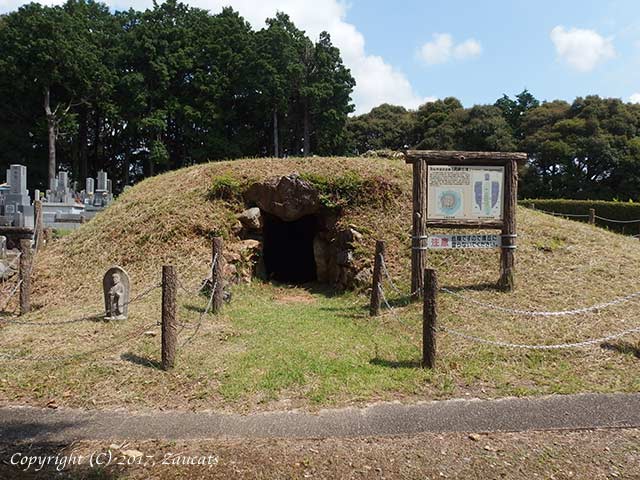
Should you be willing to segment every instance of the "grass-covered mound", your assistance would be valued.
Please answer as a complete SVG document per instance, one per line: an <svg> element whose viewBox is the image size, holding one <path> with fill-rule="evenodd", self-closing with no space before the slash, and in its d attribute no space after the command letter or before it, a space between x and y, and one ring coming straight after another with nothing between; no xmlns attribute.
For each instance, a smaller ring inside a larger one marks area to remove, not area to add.
<svg viewBox="0 0 640 480"><path fill-rule="evenodd" d="M415 399L588 391L639 391L637 336L586 350L529 351L480 345L439 333L437 368L434 372L415 368L420 356L421 322L419 304L407 305L405 295L409 290L411 206L411 168L401 160L375 159L312 158L303 160L256 159L200 165L145 180L122 195L112 206L75 232L47 246L36 261L33 301L37 308L24 321L57 322L99 312L102 308L101 278L108 267L118 263L131 274L134 297L159 281L162 264L175 263L186 290L194 288L207 275L211 236L222 235L231 251L241 243L233 234L242 191L249 183L296 171L319 188L328 207L341 210L341 223L354 226L365 236L356 253L363 263L372 260L375 239L387 240L387 265L401 293L386 285L386 294L395 309L379 318L368 318L367 297L356 293L337 294L321 286L293 287L258 283L234 287L232 301L221 315L204 317L200 328L196 328L207 299L181 290L178 316L182 323L178 366L170 374L158 370L160 295L159 288L132 305L128 322L107 324L91 320L51 326L2 325L3 352L16 356L47 358L95 352L63 361L30 362L2 361L1 401L98 407L276 408L372 401L378 399ZM439 271L441 286L463 289L467 297L521 309L555 310L588 306L640 290L636 272L640 259L640 246L636 240L587 225L518 208L517 289L510 295L492 288L499 275L498 251L429 252L429 263ZM579 316L546 318L514 316L483 309L443 294L440 299L441 324L476 336L522 343L561 343L597 337L640 325L638 301Z"/></svg>

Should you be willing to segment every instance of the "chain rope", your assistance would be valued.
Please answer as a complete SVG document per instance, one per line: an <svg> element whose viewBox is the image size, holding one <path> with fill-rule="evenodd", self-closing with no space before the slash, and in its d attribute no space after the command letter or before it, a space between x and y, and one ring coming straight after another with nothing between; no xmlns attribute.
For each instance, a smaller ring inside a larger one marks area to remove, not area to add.
<svg viewBox="0 0 640 480"><path fill-rule="evenodd" d="M535 211L559 217L584 218L590 217L590 214L578 214L560 213L543 210L535 209ZM640 223L640 219L626 220L620 220L594 215L594 218L603 221L613 223L625 224Z"/></svg>
<svg viewBox="0 0 640 480"><path fill-rule="evenodd" d="M104 310L91 314L83 315L82 317L66 320L51 322L31 322L13 319L0 316L0 322L5 322L11 324L37 326L53 326L77 323L96 319L97 318L106 316L107 312ZM129 305L136 302L149 295L154 290L160 287L163 284L159 283L149 287L133 298L123 304L123 306Z"/></svg>
<svg viewBox="0 0 640 480"><path fill-rule="evenodd" d="M498 340L492 340L467 334L456 330L440 326L438 330L473 342L478 343L501 347L534 350L553 350L569 348L581 348L590 346L596 344L601 344L608 341L617 339L631 334L640 332L640 327L631 328L620 332L599 338L587 340L579 342L548 345L516 344Z"/></svg>
<svg viewBox="0 0 640 480"><path fill-rule="evenodd" d="M381 263L381 267L382 271L393 291L398 295L402 296L404 294L397 286L394 281L389 272L383 255L380 255ZM410 297L421 291L418 288L417 290L408 294Z"/></svg>
<svg viewBox="0 0 640 480"><path fill-rule="evenodd" d="M199 331L201 327L204 318L210 311L212 307L214 298L216 291L218 280L217 278L213 284L209 298L208 302L205 308L200 314L193 333L179 346L179 350L183 348L187 345L195 338ZM187 325L182 323L182 330L178 333L181 333Z"/></svg>
<svg viewBox="0 0 640 480"><path fill-rule="evenodd" d="M0 311L4 311L8 305L10 301L16 293L22 283L22 280L19 280L13 288L12 290L6 299L4 303L0 309ZM4 317L0 316L0 320Z"/></svg>
<svg viewBox="0 0 640 480"><path fill-rule="evenodd" d="M635 223L639 223L640 219L630 220L620 220L612 219L595 215L595 218L604 221L612 223L627 224Z"/></svg>
<svg viewBox="0 0 640 480"><path fill-rule="evenodd" d="M559 217L583 218L587 218L591 215L587 214L578 214L560 213L542 210L536 209L534 211L540 212L546 214Z"/></svg>
<svg viewBox="0 0 640 480"><path fill-rule="evenodd" d="M207 278L201 281L200 286L196 289L192 289L182 283L178 275L178 285L181 290L190 295L199 295L205 288L207 284L209 279ZM217 262L218 252L216 252L209 266L209 272L212 272ZM191 267L195 266L192 262Z"/></svg>
<svg viewBox="0 0 640 480"><path fill-rule="evenodd" d="M439 289L446 293L457 297L466 302L486 308L512 314L530 316L542 316L546 317L557 316L577 315L607 308L616 305L630 301L640 296L640 292L635 292L626 296L604 303L582 308L572 310L550 311L525 310L515 309L500 306L490 303L476 300L449 289L442 287Z"/></svg>
<svg viewBox="0 0 640 480"><path fill-rule="evenodd" d="M0 360L34 362L40 362L44 361L51 362L61 362L81 358L113 349L141 336L145 331L157 325L154 323L152 324L148 324L135 331L133 335L128 335L103 347L101 347L91 350L68 355L54 356L43 355L32 357L26 357L8 354L4 353L0 353Z"/></svg>
<svg viewBox="0 0 640 480"><path fill-rule="evenodd" d="M213 282L213 283L207 304L204 310L200 314L195 326L193 333L179 346L179 350L183 348L191 342L197 335L202 325L204 317L210 312L212 306L218 283L217 277ZM210 266L210 270L212 273L212 281L213 279L213 273L218 261L218 253L217 251L213 258ZM179 335L183 332L185 328L191 328L192 325L185 323L180 323L181 328L177 335ZM198 291L198 295L203 290L207 283L208 279L205 279L202 286ZM183 288L188 294L192 293L187 289Z"/></svg>

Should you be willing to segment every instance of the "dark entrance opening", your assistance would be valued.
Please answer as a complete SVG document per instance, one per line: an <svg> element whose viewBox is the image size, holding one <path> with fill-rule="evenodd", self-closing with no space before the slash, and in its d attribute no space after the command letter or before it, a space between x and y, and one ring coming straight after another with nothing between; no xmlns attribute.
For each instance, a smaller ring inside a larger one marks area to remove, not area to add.
<svg viewBox="0 0 640 480"><path fill-rule="evenodd" d="M262 211L263 223L263 255L267 278L286 283L298 284L315 281L317 277L313 245L313 241L318 229L318 218L314 215L309 215L295 221L288 222Z"/></svg>

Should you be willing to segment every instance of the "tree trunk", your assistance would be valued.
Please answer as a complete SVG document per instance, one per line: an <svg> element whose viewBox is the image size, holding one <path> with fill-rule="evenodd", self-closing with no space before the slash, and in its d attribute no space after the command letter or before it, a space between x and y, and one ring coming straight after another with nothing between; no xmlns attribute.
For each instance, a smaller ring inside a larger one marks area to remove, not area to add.
<svg viewBox="0 0 640 480"><path fill-rule="evenodd" d="M78 137L79 151L79 169L80 173L79 178L80 184L82 187L84 181L88 176L87 148L88 138L88 109L86 104L82 104L79 116L79 133Z"/></svg>
<svg viewBox="0 0 640 480"><path fill-rule="evenodd" d="M303 103L304 112L303 113L303 117L304 129L303 134L304 138L303 149L303 156L307 157L310 153L310 127L309 122L310 124L309 114L308 101L306 98Z"/></svg>
<svg viewBox="0 0 640 480"><path fill-rule="evenodd" d="M274 108L273 113L273 131L274 153L274 157L278 159L280 155L279 148L278 125L278 112L277 108Z"/></svg>
<svg viewBox="0 0 640 480"><path fill-rule="evenodd" d="M95 120L94 143L94 167L96 171L104 169L102 155L100 155L100 143L101 121L101 113L97 107L95 110Z"/></svg>
<svg viewBox="0 0 640 480"><path fill-rule="evenodd" d="M123 187L129 185L130 177L130 158L128 153L126 153L125 156L124 164L123 181Z"/></svg>
<svg viewBox="0 0 640 480"><path fill-rule="evenodd" d="M55 114L52 112L50 104L50 89L47 85L44 92L44 108L47 121L48 143L48 175L49 187L52 185L56 175L56 121Z"/></svg>

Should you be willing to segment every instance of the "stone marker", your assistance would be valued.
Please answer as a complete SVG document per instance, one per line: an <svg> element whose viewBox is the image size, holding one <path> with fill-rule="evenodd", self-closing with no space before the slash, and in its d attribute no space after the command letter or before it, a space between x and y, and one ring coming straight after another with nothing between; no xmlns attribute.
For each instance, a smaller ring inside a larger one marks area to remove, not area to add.
<svg viewBox="0 0 640 480"><path fill-rule="evenodd" d="M95 186L95 182L93 178L89 177L90 178L86 178L86 182L85 189L87 195L92 195L94 194Z"/></svg>
<svg viewBox="0 0 640 480"><path fill-rule="evenodd" d="M106 172L102 170L99 170L97 174L97 190L107 191L107 182L108 178Z"/></svg>
<svg viewBox="0 0 640 480"><path fill-rule="evenodd" d="M106 313L105 320L123 320L127 319L128 313L128 306L130 295L130 282L128 274L121 267L115 266L107 271L103 279L103 287L105 302L105 309Z"/></svg>

